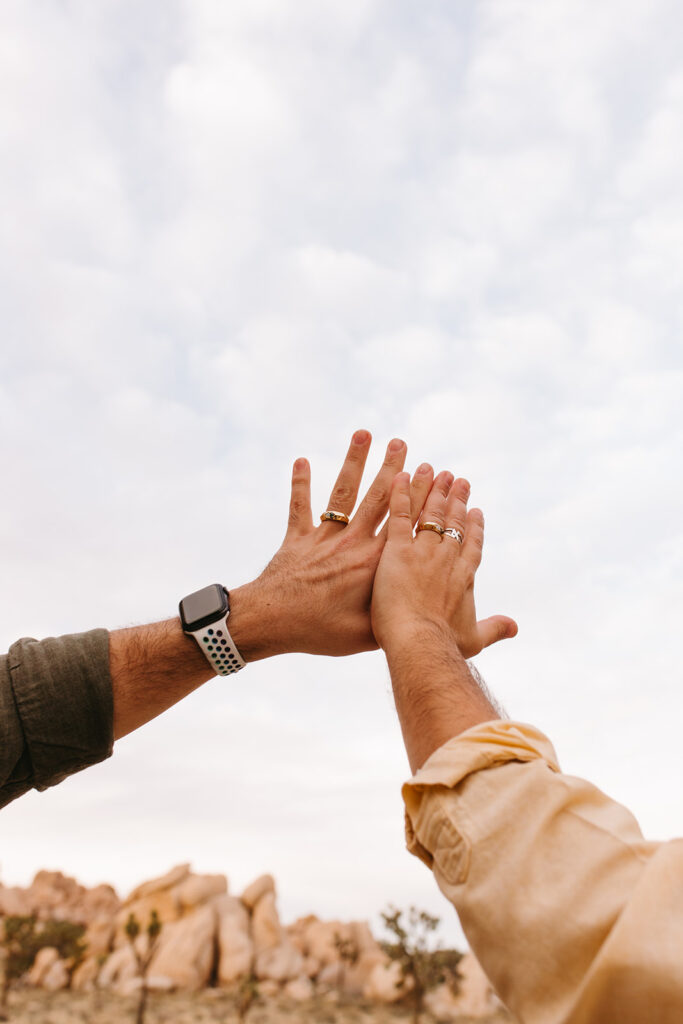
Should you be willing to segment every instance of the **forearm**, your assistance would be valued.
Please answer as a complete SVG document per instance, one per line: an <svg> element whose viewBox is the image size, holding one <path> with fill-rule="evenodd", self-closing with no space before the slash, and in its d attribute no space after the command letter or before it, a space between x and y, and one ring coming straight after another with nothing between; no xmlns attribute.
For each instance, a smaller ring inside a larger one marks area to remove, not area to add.
<svg viewBox="0 0 683 1024"><path fill-rule="evenodd" d="M400 629L385 644L395 701L411 770L416 771L439 746L476 724L499 718L500 713L477 683L459 649L451 631L434 623L424 622Z"/></svg>
<svg viewBox="0 0 683 1024"><path fill-rule="evenodd" d="M156 623L117 630L110 633L109 651L114 711L114 738L119 739L162 713L214 676L212 668L194 639L183 632L180 619L176 617ZM228 624L232 638L246 663L281 653L285 644L276 638L277 615L275 605L256 583L231 590Z"/></svg>

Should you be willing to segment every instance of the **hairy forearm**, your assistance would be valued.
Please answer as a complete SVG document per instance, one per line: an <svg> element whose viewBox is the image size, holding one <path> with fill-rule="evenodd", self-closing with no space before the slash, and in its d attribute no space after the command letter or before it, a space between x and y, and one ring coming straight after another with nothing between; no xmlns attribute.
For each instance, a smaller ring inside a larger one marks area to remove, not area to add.
<svg viewBox="0 0 683 1024"><path fill-rule="evenodd" d="M118 630L110 633L110 645L109 649L114 711L114 738L119 739L169 708L198 687L213 674L207 660L193 639L183 633L179 617L157 623Z"/></svg>
<svg viewBox="0 0 683 1024"><path fill-rule="evenodd" d="M193 638L183 633L178 617L160 622L118 630L110 633L109 651L114 710L114 738L119 739L165 711L214 676L211 666ZM276 612L273 602L259 592L259 588L251 584L231 591L231 610L228 623L232 637L243 659L249 663L281 652L285 644L274 639Z"/></svg>
<svg viewBox="0 0 683 1024"><path fill-rule="evenodd" d="M434 623L417 623L403 630L386 644L385 650L391 676L395 701L411 770L415 771L421 767L433 752L450 739L476 724L500 718L501 713L475 679L460 651L451 631Z"/></svg>

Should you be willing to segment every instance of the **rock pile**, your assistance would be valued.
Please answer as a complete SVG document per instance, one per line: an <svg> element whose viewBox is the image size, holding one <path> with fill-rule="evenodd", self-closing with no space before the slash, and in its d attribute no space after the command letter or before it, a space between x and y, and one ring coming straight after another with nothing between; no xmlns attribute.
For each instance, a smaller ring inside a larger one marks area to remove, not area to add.
<svg viewBox="0 0 683 1024"><path fill-rule="evenodd" d="M89 890L58 872L40 871L28 889L0 887L0 915L34 915L40 920L57 919L84 925L85 957L75 969L60 959L56 948L41 949L26 981L53 991L70 986L77 990L112 988L122 994L131 994L140 984L135 956L124 929L131 913L140 924L139 950L144 953L147 940L145 930L153 910L163 925L148 971L149 988L197 990L208 985L230 987L251 972L258 978L260 991L267 996L281 993L295 1001L309 999L315 991L337 989L375 1001L394 1002L402 995L399 965L390 961L374 938L366 922L322 921L312 914L284 927L278 915L275 882L270 874L255 879L239 897L229 894L226 876L192 874L189 864L182 864L161 877L142 883L121 903L112 887L104 885ZM456 1000L445 987L432 993L432 1013L445 1021L465 1012L482 1015L491 1011L492 995L487 980L472 957L463 960L465 982ZM354 952L350 959L341 957L343 947Z"/></svg>

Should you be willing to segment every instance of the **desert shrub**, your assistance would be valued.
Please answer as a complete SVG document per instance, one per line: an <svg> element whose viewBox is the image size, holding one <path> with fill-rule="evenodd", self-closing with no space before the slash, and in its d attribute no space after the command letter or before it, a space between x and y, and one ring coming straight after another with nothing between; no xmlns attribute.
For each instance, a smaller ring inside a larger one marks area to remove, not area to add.
<svg viewBox="0 0 683 1024"><path fill-rule="evenodd" d="M406 999L412 1003L414 1024L418 1024L422 1013L425 994L440 983L447 982L457 988L458 964L463 954L453 949L430 948L431 938L439 926L440 919L411 906L407 915L407 922L403 920L404 911L391 907L381 915L391 939L382 943L382 947L389 957L400 965L402 978L406 991Z"/></svg>

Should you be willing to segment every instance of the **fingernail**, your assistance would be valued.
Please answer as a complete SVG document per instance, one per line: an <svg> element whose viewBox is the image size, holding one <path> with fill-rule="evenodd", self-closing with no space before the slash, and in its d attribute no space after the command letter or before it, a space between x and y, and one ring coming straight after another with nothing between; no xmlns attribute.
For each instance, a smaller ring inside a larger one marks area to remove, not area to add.
<svg viewBox="0 0 683 1024"><path fill-rule="evenodd" d="M306 458L300 458L295 461L294 466L295 471L303 471L306 467Z"/></svg>
<svg viewBox="0 0 683 1024"><path fill-rule="evenodd" d="M455 479L453 474L449 472L446 472L444 478L444 482L450 489Z"/></svg>
<svg viewBox="0 0 683 1024"><path fill-rule="evenodd" d="M467 497L469 497L471 489L470 484L469 482L465 480L464 483L464 491Z"/></svg>
<svg viewBox="0 0 683 1024"><path fill-rule="evenodd" d="M401 439L395 438L389 444L388 449L395 452L400 450L404 447L404 443Z"/></svg>
<svg viewBox="0 0 683 1024"><path fill-rule="evenodd" d="M417 469L415 473L423 475L430 473L432 469L431 465L427 463L422 463Z"/></svg>
<svg viewBox="0 0 683 1024"><path fill-rule="evenodd" d="M365 444L368 440L370 435L367 430L359 430L354 433L353 438L353 443L359 445Z"/></svg>

